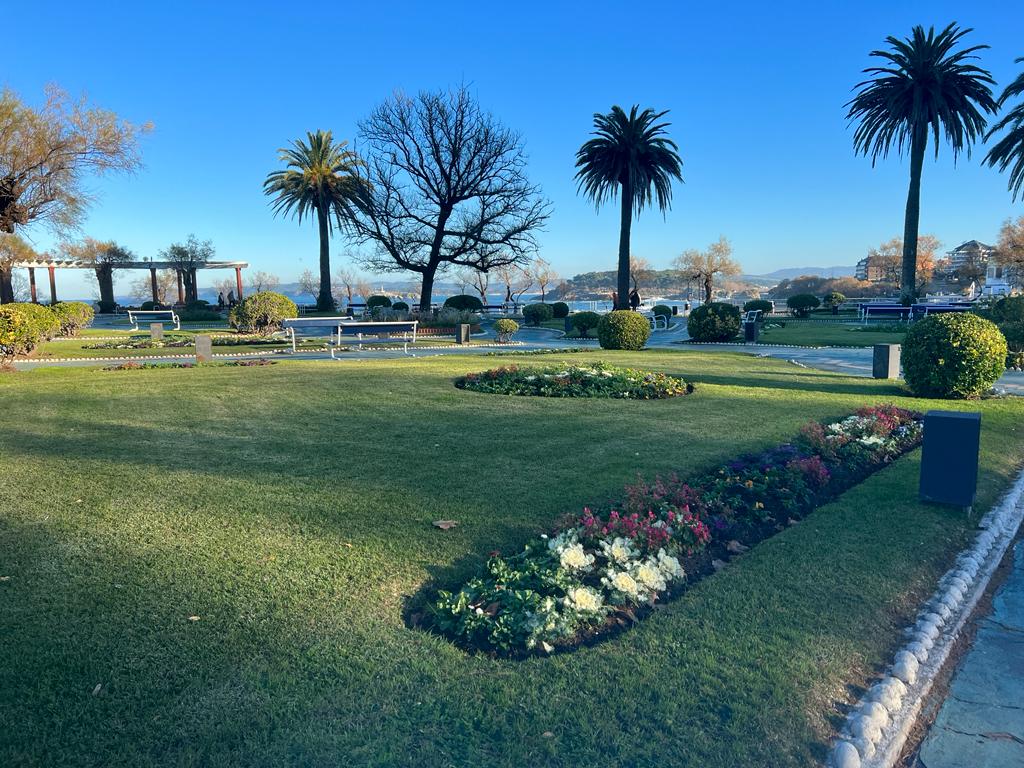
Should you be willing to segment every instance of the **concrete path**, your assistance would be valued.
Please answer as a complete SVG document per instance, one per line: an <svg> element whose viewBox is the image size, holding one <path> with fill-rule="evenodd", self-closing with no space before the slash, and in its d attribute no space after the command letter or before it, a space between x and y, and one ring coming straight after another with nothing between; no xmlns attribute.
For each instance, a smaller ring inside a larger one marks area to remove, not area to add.
<svg viewBox="0 0 1024 768"><path fill-rule="evenodd" d="M954 675L945 701L919 751L918 765L927 768L1021 768L1024 764L1024 541L1018 541L1014 548L1011 574L995 593L991 614L980 620L975 640Z"/></svg>

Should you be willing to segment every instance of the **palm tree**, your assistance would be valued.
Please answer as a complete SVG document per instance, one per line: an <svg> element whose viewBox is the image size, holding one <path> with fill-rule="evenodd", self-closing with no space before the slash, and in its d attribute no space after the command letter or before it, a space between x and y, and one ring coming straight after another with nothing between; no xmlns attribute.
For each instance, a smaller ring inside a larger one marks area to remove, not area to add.
<svg viewBox="0 0 1024 768"><path fill-rule="evenodd" d="M1024 192L1024 99L1011 110L995 125L986 138L989 139L997 132L1009 127L1007 132L989 152L985 160L992 167L999 166L999 171L1004 172L1010 167L1010 178L1008 185L1015 202L1018 194ZM1013 97L1024 95L1024 72L1005 89L998 102L1000 108ZM1023 57L1016 59L1015 64L1024 62Z"/></svg>
<svg viewBox="0 0 1024 768"><path fill-rule="evenodd" d="M634 104L628 116L620 106L613 106L609 114L594 114L594 137L583 144L577 153L576 163L578 187L598 208L619 194L621 207L616 309L628 309L630 277L630 237L633 212L638 215L645 206L655 202L664 215L671 205L671 182L673 178L682 181L681 169L682 163L677 151L677 145L664 135L669 123L657 123L668 111L655 112L649 108L638 114L638 106Z"/></svg>
<svg viewBox="0 0 1024 768"><path fill-rule="evenodd" d="M989 85L994 84L991 73L968 62L978 59L975 52L989 47L984 45L955 49L970 29L960 29L954 22L936 35L934 28L913 27L911 37L902 40L891 36L885 39L891 49L872 51L870 55L887 60L886 65L863 70L872 78L857 85L858 93L848 104L848 120L860 121L854 136L855 153L872 157L873 164L895 147L898 155L910 151L910 182L906 207L902 262L901 300L910 304L916 295L916 270L922 169L929 136L933 137L937 157L941 133L951 145L954 161L962 150L969 154L972 143L985 132L986 119L983 113L994 113L997 108Z"/></svg>
<svg viewBox="0 0 1024 768"><path fill-rule="evenodd" d="M366 165L353 151L346 149L347 142L334 143L331 131L319 131L307 134L307 141L297 140L291 143L291 147L278 150L287 168L269 173L263 185L265 194L275 198L271 204L275 214L297 215L300 224L304 217L316 212L320 245L320 269L317 307L321 310L333 310L335 306L331 291L331 278L329 240L335 227L345 228L353 218L357 209L365 205L368 187L359 170Z"/></svg>

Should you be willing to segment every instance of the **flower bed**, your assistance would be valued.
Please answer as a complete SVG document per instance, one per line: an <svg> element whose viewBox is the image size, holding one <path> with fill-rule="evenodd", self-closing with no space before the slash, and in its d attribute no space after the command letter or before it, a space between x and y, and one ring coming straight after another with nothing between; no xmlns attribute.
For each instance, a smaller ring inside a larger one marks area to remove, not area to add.
<svg viewBox="0 0 1024 768"><path fill-rule="evenodd" d="M522 552L505 558L496 552L488 559L484 573L452 592L439 590L419 620L465 648L505 656L520 656L576 646L633 624L658 601L680 593L686 586L720 568L729 558L794 523L920 443L922 434L921 414L889 406L866 408L834 424L809 423L793 442L739 458L710 473L684 481L674 476L628 486L620 503L606 509L585 508L551 533L529 543Z"/></svg>
<svg viewBox="0 0 1024 768"><path fill-rule="evenodd" d="M495 394L556 397L601 397L650 400L684 395L693 392L693 385L660 372L651 372L608 366L599 362L591 366L579 365L538 368L520 368L514 365L466 375L455 380L455 386L462 389Z"/></svg>
<svg viewBox="0 0 1024 768"><path fill-rule="evenodd" d="M222 361L207 363L183 362L135 362L131 361L105 367L100 370L107 371L143 370L160 369L180 369L200 367L222 366L227 367L258 367L277 364L276 362L265 358L251 358L242 360Z"/></svg>

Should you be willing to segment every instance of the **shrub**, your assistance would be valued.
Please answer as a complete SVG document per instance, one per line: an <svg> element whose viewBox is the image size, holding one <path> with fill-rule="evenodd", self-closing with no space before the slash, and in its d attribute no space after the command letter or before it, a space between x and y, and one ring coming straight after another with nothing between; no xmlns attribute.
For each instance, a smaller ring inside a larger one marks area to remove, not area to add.
<svg viewBox="0 0 1024 768"><path fill-rule="evenodd" d="M572 327L575 328L581 337L587 338L590 330L598 327L601 320L601 316L595 312L589 311L583 311L573 315L571 319Z"/></svg>
<svg viewBox="0 0 1024 768"><path fill-rule="evenodd" d="M209 302L205 300L197 299L197 300L188 302L185 304L184 309L185 311L196 310L203 310L209 307Z"/></svg>
<svg viewBox="0 0 1024 768"><path fill-rule="evenodd" d="M179 313L179 320L182 322L201 322L218 321L222 320L222 315L215 310L203 308L189 309L187 308Z"/></svg>
<svg viewBox="0 0 1024 768"><path fill-rule="evenodd" d="M420 325L424 327L452 327L461 324L467 324L476 325L479 319L475 313L469 310L460 310L449 307L447 308L442 308L437 314L436 318L420 321Z"/></svg>
<svg viewBox="0 0 1024 768"><path fill-rule="evenodd" d="M140 311L152 311L157 309L159 305L153 301L149 300L143 302L140 306Z"/></svg>
<svg viewBox="0 0 1024 768"><path fill-rule="evenodd" d="M371 295L366 300L366 307L367 311L371 311L376 307L391 307L392 303L389 297L381 295Z"/></svg>
<svg viewBox="0 0 1024 768"><path fill-rule="evenodd" d="M13 307L25 317L31 325L33 330L38 336L41 341L49 340L61 334L62 326L59 316L50 307L38 304L28 303L15 303L8 306Z"/></svg>
<svg viewBox="0 0 1024 768"><path fill-rule="evenodd" d="M461 294L449 297L444 302L443 307L477 312L482 311L483 305L480 299L474 296L465 294Z"/></svg>
<svg viewBox="0 0 1024 768"><path fill-rule="evenodd" d="M628 310L615 310L603 316L598 325L598 335L600 346L606 349L638 350L643 348L650 334L650 325L647 319L638 313Z"/></svg>
<svg viewBox="0 0 1024 768"><path fill-rule="evenodd" d="M652 307L652 313L657 316L662 316L666 318L671 318L672 314L672 310L670 306L659 304Z"/></svg>
<svg viewBox="0 0 1024 768"><path fill-rule="evenodd" d="M393 310L401 312L409 312L410 308L409 304L403 301L394 302L391 306Z"/></svg>
<svg viewBox="0 0 1024 768"><path fill-rule="evenodd" d="M552 304L553 317L559 319L568 317L569 313L569 307L567 303L559 301Z"/></svg>
<svg viewBox="0 0 1024 768"><path fill-rule="evenodd" d="M116 309L117 303L113 301L108 302L102 300L97 302L98 312L102 314L106 314L113 313Z"/></svg>
<svg viewBox="0 0 1024 768"><path fill-rule="evenodd" d="M811 294L797 294L787 298L787 305L796 317L808 317L811 310L820 306L821 302L817 297Z"/></svg>
<svg viewBox="0 0 1024 768"><path fill-rule="evenodd" d="M997 323L1020 323L1024 322L1024 296L1016 296L1012 297L1006 297L1001 299L991 306L991 319Z"/></svg>
<svg viewBox="0 0 1024 768"><path fill-rule="evenodd" d="M824 298L823 304L827 307L836 307L843 303L846 299L845 295L837 291L830 291Z"/></svg>
<svg viewBox="0 0 1024 768"><path fill-rule="evenodd" d="M745 303L742 308L743 312L760 311L763 317L769 314L773 311L774 306L771 301L762 299L753 299Z"/></svg>
<svg viewBox="0 0 1024 768"><path fill-rule="evenodd" d="M1004 372L1007 354L1007 342L997 326L989 321L969 313L953 313L941 315L931 315L913 324L907 332L903 345L902 360L906 382L914 394L925 397L956 398L973 398L987 392Z"/></svg>
<svg viewBox="0 0 1024 768"><path fill-rule="evenodd" d="M238 331L265 335L280 329L282 319L297 316L297 307L293 301L280 293L265 291L247 297L232 309L229 315L230 325Z"/></svg>
<svg viewBox="0 0 1024 768"><path fill-rule="evenodd" d="M687 325L689 335L692 340L700 342L720 342L733 340L740 331L741 317L739 308L730 304L719 302L713 302L703 305L692 311L688 318Z"/></svg>
<svg viewBox="0 0 1024 768"><path fill-rule="evenodd" d="M519 324L514 320L507 318L502 318L495 321L494 328L499 342L508 342L519 329Z"/></svg>
<svg viewBox="0 0 1024 768"><path fill-rule="evenodd" d="M524 306L523 313L524 319L531 325L537 326L544 322L553 318L553 310L550 305L542 303L537 303Z"/></svg>
<svg viewBox="0 0 1024 768"><path fill-rule="evenodd" d="M26 354L32 350L39 342L41 338L36 330L33 322L13 304L0 306L0 365L6 364L15 355Z"/></svg>
<svg viewBox="0 0 1024 768"><path fill-rule="evenodd" d="M537 368L504 367L460 377L454 382L457 388L496 394L555 397L599 397L648 400L665 398L688 394L693 391L693 386L680 379L661 373L614 367L598 362L591 366L586 365Z"/></svg>
<svg viewBox="0 0 1024 768"><path fill-rule="evenodd" d="M999 325L999 329L1003 334L1006 340L1009 351L1014 352L1024 352L1024 321L1009 322Z"/></svg>
<svg viewBox="0 0 1024 768"><path fill-rule="evenodd" d="M81 329L91 324L95 314L91 306L82 302L59 302L51 307L51 311L56 315L61 327L60 332L62 336L73 336Z"/></svg>

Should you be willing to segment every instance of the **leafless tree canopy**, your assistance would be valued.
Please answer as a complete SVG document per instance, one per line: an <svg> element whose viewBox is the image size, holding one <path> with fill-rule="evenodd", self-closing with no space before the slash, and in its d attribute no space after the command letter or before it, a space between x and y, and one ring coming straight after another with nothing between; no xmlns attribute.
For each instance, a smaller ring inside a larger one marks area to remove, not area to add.
<svg viewBox="0 0 1024 768"><path fill-rule="evenodd" d="M372 186L370 205L357 218L358 237L376 247L366 262L377 271L412 271L422 274L421 307L429 307L435 274L442 265L454 265L484 270L527 260L537 250L536 233L550 215L550 205L526 176L526 159L520 137L480 109L464 86L452 92L422 93L414 98L398 94L379 106L359 127L366 146L369 182Z"/></svg>
<svg viewBox="0 0 1024 768"><path fill-rule="evenodd" d="M59 231L75 227L91 199L83 183L87 175L116 171L134 171L140 164L137 139L149 126L137 126L120 119L114 113L87 105L84 100L73 102L57 87L49 87L45 105L37 109L25 105L13 92L6 90L0 93L0 232L11 233L33 222L42 221Z"/></svg>

